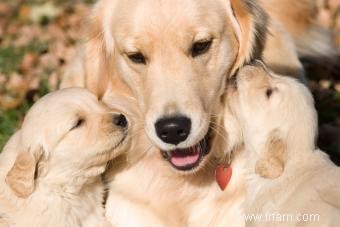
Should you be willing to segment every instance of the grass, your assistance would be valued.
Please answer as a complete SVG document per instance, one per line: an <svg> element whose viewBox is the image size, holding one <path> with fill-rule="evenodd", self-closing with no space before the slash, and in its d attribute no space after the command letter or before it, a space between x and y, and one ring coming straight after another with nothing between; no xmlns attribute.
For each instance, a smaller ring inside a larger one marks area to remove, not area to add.
<svg viewBox="0 0 340 227"><path fill-rule="evenodd" d="M41 53L48 49L48 44L39 42L40 41L34 41L29 44L29 45L22 47L17 48L12 46L0 48L0 72L6 75L8 75L13 72L17 72L19 69L20 64L25 53L31 52L34 53Z"/></svg>
<svg viewBox="0 0 340 227"><path fill-rule="evenodd" d="M20 125L19 125L21 120L26 112L29 108L31 104L27 102L25 102L20 108L9 110L0 110L0 149L1 151L3 147L9 138L16 130Z"/></svg>
<svg viewBox="0 0 340 227"><path fill-rule="evenodd" d="M0 49L0 72L8 75L9 73L13 72L18 68L23 56L23 51L20 50L13 47L6 47Z"/></svg>

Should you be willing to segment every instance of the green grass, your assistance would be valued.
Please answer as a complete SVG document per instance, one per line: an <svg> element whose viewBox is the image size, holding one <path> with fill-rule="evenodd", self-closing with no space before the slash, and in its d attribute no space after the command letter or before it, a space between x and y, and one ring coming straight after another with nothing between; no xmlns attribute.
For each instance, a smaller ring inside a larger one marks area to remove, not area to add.
<svg viewBox="0 0 340 227"><path fill-rule="evenodd" d="M13 47L7 47L3 48L0 48L0 72L8 75L10 73L15 71L19 66L21 62L23 55L23 51L15 48Z"/></svg>
<svg viewBox="0 0 340 227"><path fill-rule="evenodd" d="M16 130L20 125L19 126L20 120L21 120L28 109L30 105L30 104L26 102L19 108L10 110L0 110L0 151L6 143L9 138Z"/></svg>
<svg viewBox="0 0 340 227"><path fill-rule="evenodd" d="M38 54L43 52L47 50L48 48L48 44L39 42L35 40L30 43L26 46L18 48L12 46L0 48L0 72L6 74L4 75L9 75L10 73L18 71L19 69L20 64L23 58L24 54L30 52Z"/></svg>

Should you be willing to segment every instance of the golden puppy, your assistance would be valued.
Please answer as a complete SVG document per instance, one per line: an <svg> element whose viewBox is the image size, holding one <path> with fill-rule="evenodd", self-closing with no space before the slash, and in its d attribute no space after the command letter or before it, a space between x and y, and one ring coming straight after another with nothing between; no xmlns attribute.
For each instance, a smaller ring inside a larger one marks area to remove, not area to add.
<svg viewBox="0 0 340 227"><path fill-rule="evenodd" d="M108 161L121 153L124 149L128 123L125 117L121 113L108 112L104 105L100 104L95 96L84 89L74 88L51 93L39 100L30 110L26 116L21 129L13 136L5 147L0 157L0 223L6 223L10 226L26 227L30 226L41 227L56 226L60 227L81 226L106 226L109 224L105 221L103 203L104 185L101 181L101 174L105 171Z"/></svg>
<svg viewBox="0 0 340 227"><path fill-rule="evenodd" d="M323 152L315 148L315 138L317 127L317 117L312 96L309 90L301 83L291 78L279 76L265 69L261 63L257 63L253 66L245 66L237 75L237 88L231 88L228 94L228 98L231 112L237 120L244 138L246 158L246 180L247 190L245 208L246 217L253 215L259 217L257 221L253 219L247 226L274 226L338 226L340 222L340 169L333 164ZM262 174L272 176L272 178L262 177Z"/></svg>

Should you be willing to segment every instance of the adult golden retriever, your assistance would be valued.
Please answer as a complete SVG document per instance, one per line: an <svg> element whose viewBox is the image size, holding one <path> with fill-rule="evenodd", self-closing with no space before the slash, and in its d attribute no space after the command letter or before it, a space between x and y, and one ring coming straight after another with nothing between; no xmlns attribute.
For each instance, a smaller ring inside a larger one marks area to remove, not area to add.
<svg viewBox="0 0 340 227"><path fill-rule="evenodd" d="M42 227L111 226L104 218L104 185L101 179L101 175L105 170L108 162L126 150L128 121L119 111L110 111L100 103L94 95L84 89L73 88L58 91L47 95L41 99L31 108L26 116L21 129L8 142L0 156L0 226L35 227Z"/></svg>
<svg viewBox="0 0 340 227"><path fill-rule="evenodd" d="M304 85L294 79L278 75L268 71L260 62L254 65L245 67L238 72L236 87L231 87L228 92L228 103L232 114L238 122L245 145L246 160L246 187L245 214L249 222L247 226L302 226L338 226L340 221L340 169L334 165L326 154L316 148L315 143L315 137L317 133L317 115L314 106L314 101L310 92ZM252 214L253 219L249 220Z"/></svg>
<svg viewBox="0 0 340 227"><path fill-rule="evenodd" d="M110 97L111 91L120 92L135 99L141 113L140 123L147 135L143 140L145 155L134 166L126 166L116 173L109 196L107 214L112 221L124 226L157 226L164 225L209 226L243 225L243 220L239 218L243 196L242 158L236 155L232 162L234 174L226 190L222 193L215 182L214 178L216 166L220 163L225 164L224 150L228 147L228 140L233 140L233 134L225 135L223 127L224 96L227 79L246 63L261 57L276 71L303 78L303 70L296 53L311 55L327 55L331 53L330 39L327 33L317 27L313 22L316 4L314 1L283 1L277 0L265 1L235 0L142 0L100 0L94 7L90 20L88 37L63 81L62 86L84 86L101 96L108 105L113 102ZM133 137L144 136L141 132Z"/></svg>

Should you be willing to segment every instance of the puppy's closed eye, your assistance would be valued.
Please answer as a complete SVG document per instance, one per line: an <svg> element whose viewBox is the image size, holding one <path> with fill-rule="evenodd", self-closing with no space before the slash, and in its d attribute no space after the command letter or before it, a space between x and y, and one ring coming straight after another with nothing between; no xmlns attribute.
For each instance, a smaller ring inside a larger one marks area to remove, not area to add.
<svg viewBox="0 0 340 227"><path fill-rule="evenodd" d="M266 91L266 96L268 99L271 98L274 92L278 91L278 89L276 88L267 88Z"/></svg>
<svg viewBox="0 0 340 227"><path fill-rule="evenodd" d="M266 94L267 98L270 98L273 92L274 91L270 88L266 90Z"/></svg>
<svg viewBox="0 0 340 227"><path fill-rule="evenodd" d="M85 119L83 118L78 118L71 128L70 131L71 131L80 127L85 123Z"/></svg>

